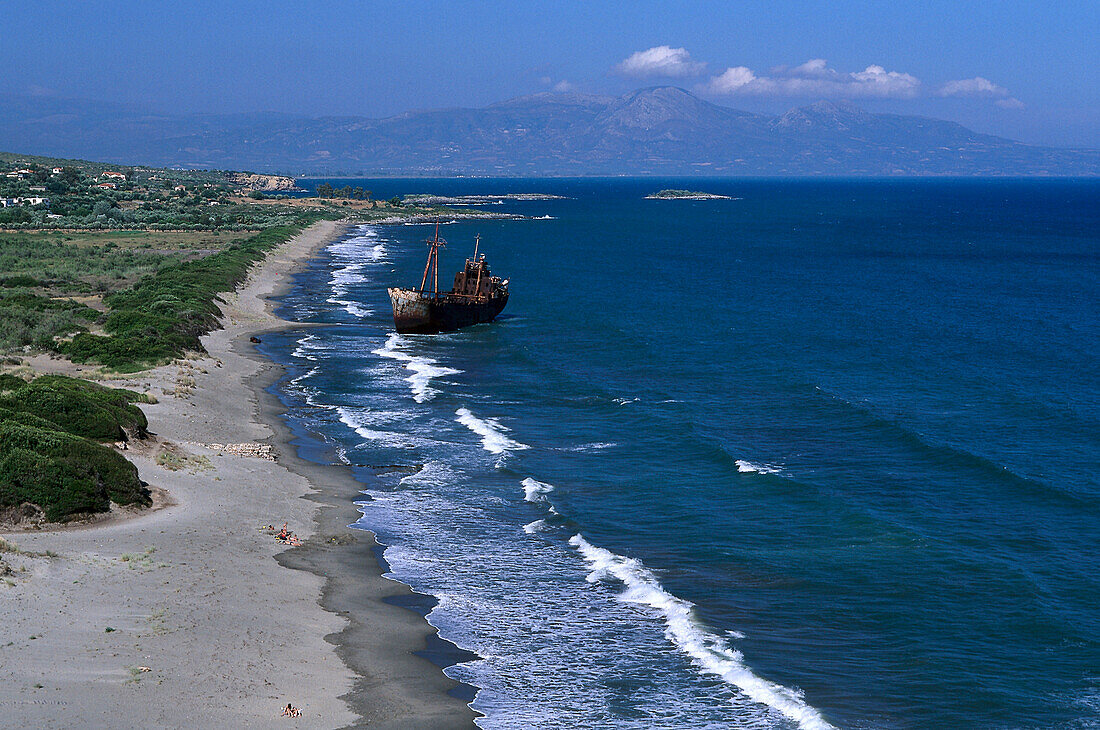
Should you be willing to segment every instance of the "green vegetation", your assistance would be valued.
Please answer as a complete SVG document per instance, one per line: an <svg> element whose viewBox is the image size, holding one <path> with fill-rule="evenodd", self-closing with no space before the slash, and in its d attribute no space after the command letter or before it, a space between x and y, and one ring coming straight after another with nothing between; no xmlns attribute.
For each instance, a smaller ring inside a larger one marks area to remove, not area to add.
<svg viewBox="0 0 1100 730"><path fill-rule="evenodd" d="M371 200L372 192L360 186L353 188L348 184L338 189L326 182L318 185L316 191L318 197L323 198L339 198L357 200Z"/></svg>
<svg viewBox="0 0 1100 730"><path fill-rule="evenodd" d="M262 205L245 196L241 176L227 171L177 170L132 167L0 153L0 197L16 199L19 203L0 208L0 227L24 229L155 230L246 230L293 223L299 211L291 204Z"/></svg>
<svg viewBox="0 0 1100 730"><path fill-rule="evenodd" d="M104 293L130 285L143 276L182 261L200 257L247 237L246 233L224 232L72 231L56 231L50 230L0 234L0 286L7 289L20 287L49 289L51 294L64 295Z"/></svg>
<svg viewBox="0 0 1100 730"><path fill-rule="evenodd" d="M180 356L187 350L203 351L199 338L216 327L219 311L214 299L218 293L233 290L245 277L249 268L272 248L297 232L303 224L271 228L212 256L167 267L142 279L134 287L109 295L104 301L110 311L104 323L105 335L78 333L70 342L61 344L58 349L75 362L94 362L119 370L133 370Z"/></svg>
<svg viewBox="0 0 1100 730"><path fill-rule="evenodd" d="M729 196L720 195L698 191L694 191L679 189L665 189L645 197L651 199L675 199L679 198L698 199L729 199Z"/></svg>
<svg viewBox="0 0 1100 730"><path fill-rule="evenodd" d="M99 317L99 312L72 299L60 300L39 296L24 290L16 290L12 292L0 292L0 351L8 351L27 346L43 349L52 349L56 337L63 336L86 330L88 325Z"/></svg>
<svg viewBox="0 0 1100 730"><path fill-rule="evenodd" d="M400 199L373 202L370 190L322 184L313 199L273 195L254 188L285 190L293 181L217 171L163 170L0 153L0 263L0 353L22 350L47 351L129 373L203 349L199 338L217 327L217 294L233 290L269 251L314 221L356 215L361 221L387 218L403 205ZM147 421L137 404L145 400L140 394L61 376L41 376L30 382L0 372L0 513L16 514L24 502L39 505L49 521L62 521L109 509L111 503L148 506L151 497L131 463L103 443L146 436ZM166 452L157 459L166 468L208 469L208 460ZM417 208L416 215L453 215L455 211Z"/></svg>
<svg viewBox="0 0 1100 730"><path fill-rule="evenodd" d="M83 380L55 375L39 377L27 383L11 375L0 376L0 415L9 420L19 420L28 425L60 429L70 434L98 441L122 441L128 439L128 433L142 439L146 434L147 422L143 412L131 403L147 401L147 397L142 394L122 389L109 388ZM29 419L19 414L30 415ZM40 421L48 422L45 426Z"/></svg>
<svg viewBox="0 0 1100 730"><path fill-rule="evenodd" d="M140 481L136 467L116 452L94 441L126 438L125 429L144 436L146 425L145 415L130 402L144 400L142 395L128 391L111 389L81 380L59 376L44 376L27 383L9 374L0 375L0 501L0 507L15 507L24 503L36 504L43 509L49 521L64 521L84 514L107 511L112 503L150 505L149 492Z"/></svg>

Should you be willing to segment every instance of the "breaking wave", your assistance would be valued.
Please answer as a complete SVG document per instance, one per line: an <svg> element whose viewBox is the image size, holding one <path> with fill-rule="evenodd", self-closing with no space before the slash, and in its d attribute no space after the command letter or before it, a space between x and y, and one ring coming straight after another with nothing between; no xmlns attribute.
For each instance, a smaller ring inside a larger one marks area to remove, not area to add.
<svg viewBox="0 0 1100 730"><path fill-rule="evenodd" d="M626 586L619 599L625 602L648 606L662 614L665 624L665 636L702 671L717 676L739 689L753 701L767 705L807 730L832 730L833 726L826 722L818 711L804 702L801 692L764 679L754 674L744 663L742 653L730 646L726 639L712 632L694 617L694 604L666 591L652 572L639 561L619 555L593 545L578 534L568 540L592 568L587 580L591 583L613 578Z"/></svg>
<svg viewBox="0 0 1100 730"><path fill-rule="evenodd" d="M343 307L351 316L360 317L369 315L374 312L360 303L346 298L351 287L366 280L364 273L368 265L384 261L386 254L385 242L380 240L375 229L359 226L360 235L341 240L329 246L328 250L343 266L333 270L329 284L332 288L332 293L326 301Z"/></svg>
<svg viewBox="0 0 1100 730"><path fill-rule="evenodd" d="M778 474L783 470L777 466L766 464L758 464L745 460L738 459L735 462L738 472L743 473Z"/></svg>
<svg viewBox="0 0 1100 730"><path fill-rule="evenodd" d="M529 478L525 478L521 483L525 495L524 499L528 502L546 502L546 497L544 496L555 489L552 485Z"/></svg>
<svg viewBox="0 0 1100 730"><path fill-rule="evenodd" d="M495 454L503 454L510 451L526 449L530 447L506 436L505 432L509 430L494 419L481 419L473 415L469 409L463 407L456 410L456 420L482 438L482 445L485 450Z"/></svg>
<svg viewBox="0 0 1100 730"><path fill-rule="evenodd" d="M430 382L433 378L462 373L461 370L438 365L436 360L427 357L411 355L401 349L411 343L400 334L395 333L390 335L383 347L373 351L375 354L405 363L405 368L413 373L406 378L410 385L414 400L418 403L422 403L431 399L439 392L435 389L430 387Z"/></svg>

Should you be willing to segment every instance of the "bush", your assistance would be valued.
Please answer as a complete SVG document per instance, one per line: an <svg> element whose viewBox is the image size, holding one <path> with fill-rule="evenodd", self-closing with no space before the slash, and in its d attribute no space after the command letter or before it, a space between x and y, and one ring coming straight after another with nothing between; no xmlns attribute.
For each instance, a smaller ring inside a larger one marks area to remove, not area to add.
<svg viewBox="0 0 1100 730"><path fill-rule="evenodd" d="M199 337L216 328L220 311L213 300L218 293L233 290L246 276L250 267L271 249L301 229L300 225L273 227L211 256L165 267L143 278L131 288L110 294L104 301L111 311L103 326L109 335L78 334L68 343L64 343L57 348L75 362L96 362L116 369L133 370L180 356L187 350L203 351Z"/></svg>
<svg viewBox="0 0 1100 730"><path fill-rule="evenodd" d="M35 278L28 275L18 275L3 278L0 282L0 286L5 288L24 287L34 287L39 286L40 282Z"/></svg>
<svg viewBox="0 0 1100 730"><path fill-rule="evenodd" d="M0 393L15 390L26 385L26 381L16 376L9 373L0 373Z"/></svg>
<svg viewBox="0 0 1100 730"><path fill-rule="evenodd" d="M140 438L146 436L148 424L144 413L131 402L146 400L145 396L128 390L107 388L87 381L61 376L43 376L14 389L0 397L0 407L11 412L28 414L48 422L51 428L58 429L74 435L100 441L126 441L128 431Z"/></svg>
<svg viewBox="0 0 1100 730"><path fill-rule="evenodd" d="M50 521L63 521L83 514L109 510L111 501L124 505L138 504L148 506L151 502L149 492L139 479L136 467L117 453L80 437L8 418L0 421L0 506L15 506L28 502L40 506Z"/></svg>

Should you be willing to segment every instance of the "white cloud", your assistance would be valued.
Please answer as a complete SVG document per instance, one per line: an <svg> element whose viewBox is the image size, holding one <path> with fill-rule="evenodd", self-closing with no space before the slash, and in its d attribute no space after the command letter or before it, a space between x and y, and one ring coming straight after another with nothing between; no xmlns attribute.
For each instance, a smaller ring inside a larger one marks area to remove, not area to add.
<svg viewBox="0 0 1100 730"><path fill-rule="evenodd" d="M689 52L684 48L673 48L663 45L634 53L615 67L618 72L626 76L641 78L650 77L683 78L698 76L704 71L706 64L692 60Z"/></svg>
<svg viewBox="0 0 1100 730"><path fill-rule="evenodd" d="M947 97L976 97L994 99L994 103L999 107L1007 109L1023 109L1025 105L1019 100L1010 96L1010 92L1004 87L998 85L983 77L978 76L970 79L954 80L944 83L939 90L939 95Z"/></svg>
<svg viewBox="0 0 1100 730"><path fill-rule="evenodd" d="M994 103L999 107L1006 109L1016 110L1025 108L1025 104L1021 101L1013 97L996 100Z"/></svg>
<svg viewBox="0 0 1100 730"><path fill-rule="evenodd" d="M716 94L732 94L757 80L752 71L745 66L731 67L721 74L712 78L706 86L707 90Z"/></svg>
<svg viewBox="0 0 1100 730"><path fill-rule="evenodd" d="M570 82L566 80L561 80L552 86L552 91L561 93L564 92L568 92L574 90L575 86Z"/></svg>
<svg viewBox="0 0 1100 730"><path fill-rule="evenodd" d="M827 76L830 70L828 69L826 59L812 59L790 70L790 75L794 76L817 77Z"/></svg>
<svg viewBox="0 0 1100 730"><path fill-rule="evenodd" d="M772 69L771 75L757 76L747 67L732 67L700 87L701 91L713 94L744 94L801 97L843 97L912 98L919 93L921 81L910 74L888 70L878 65L867 66L863 71L844 74L828 67L824 59L812 59L796 67Z"/></svg>
<svg viewBox="0 0 1100 730"><path fill-rule="evenodd" d="M1008 96L1008 90L982 77L975 77L970 79L947 81L941 88L939 92L941 96L988 96L1003 97Z"/></svg>

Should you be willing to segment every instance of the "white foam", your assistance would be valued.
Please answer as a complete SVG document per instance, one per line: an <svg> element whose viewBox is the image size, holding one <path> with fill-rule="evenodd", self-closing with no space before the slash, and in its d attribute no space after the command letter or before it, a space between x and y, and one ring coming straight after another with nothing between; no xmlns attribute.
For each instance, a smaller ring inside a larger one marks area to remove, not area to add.
<svg viewBox="0 0 1100 730"><path fill-rule="evenodd" d="M293 357L300 358L315 362L318 358L308 353L323 349L323 348L315 344L318 340L317 335L309 334L299 341L295 349L292 353Z"/></svg>
<svg viewBox="0 0 1100 730"><path fill-rule="evenodd" d="M434 487L443 486L453 482L457 476L454 469L445 463L437 461L427 461L416 473L400 478L399 483L403 486L411 486Z"/></svg>
<svg viewBox="0 0 1100 730"><path fill-rule="evenodd" d="M521 482L525 495L524 500L530 502L545 502L546 499L544 495L554 490L552 485L538 481L532 478L526 478Z"/></svg>
<svg viewBox="0 0 1100 730"><path fill-rule="evenodd" d="M736 460L736 465L740 473L778 474L782 471L779 467L767 464L757 464L744 460Z"/></svg>
<svg viewBox="0 0 1100 730"><path fill-rule="evenodd" d="M546 525L545 519L539 519L527 524L523 526L523 529L526 534L533 534L544 529Z"/></svg>
<svg viewBox="0 0 1100 730"><path fill-rule="evenodd" d="M433 398L438 391L430 387L430 381L434 378L462 373L461 370L438 365L436 360L421 356L411 355L401 349L412 343L399 334L395 333L390 335L383 347L373 351L375 354L405 363L405 368L413 373L405 379L409 382L414 401L421 403Z"/></svg>
<svg viewBox="0 0 1100 730"><path fill-rule="evenodd" d="M616 447L618 444L610 442L592 442L590 443L582 444L572 447L568 447L566 450L578 452L585 452L598 451Z"/></svg>
<svg viewBox="0 0 1100 730"><path fill-rule="evenodd" d="M627 398L619 397L614 399L614 402L620 405L625 405L636 402L639 402L640 399L636 397L632 398Z"/></svg>
<svg viewBox="0 0 1100 730"><path fill-rule="evenodd" d="M332 295L327 299L329 303L344 307L345 311L356 317L364 317L372 314L373 310L347 298L351 286L367 281L365 273L370 265L385 261L386 251L385 242L380 240L377 232L374 228L359 227L359 235L337 241L329 246L328 250L342 267L333 270L329 284L332 288Z"/></svg>
<svg viewBox="0 0 1100 730"><path fill-rule="evenodd" d="M799 690L788 688L755 675L744 663L742 654L731 646L724 638L710 631L694 617L694 604L668 593L650 570L637 560L625 557L592 545L577 533L569 541L592 567L587 579L592 584L606 578L614 578L626 587L619 599L626 602L648 606L658 611L664 617L666 637L698 667L705 672L720 677L726 682L738 688L753 701L767 705L808 730L829 730L833 728L816 709L806 704Z"/></svg>
<svg viewBox="0 0 1100 730"><path fill-rule="evenodd" d="M397 432L387 431L371 428L371 423L358 414L347 408L338 405L335 409L340 421L356 432L359 436L370 441L380 443L386 446L402 448L410 448L412 445L407 435Z"/></svg>
<svg viewBox="0 0 1100 730"><path fill-rule="evenodd" d="M509 438L504 434L508 429L494 419L481 419L473 415L468 409L463 407L456 410L457 421L482 437L483 448L491 453L500 454L511 451L530 448L530 447Z"/></svg>
<svg viewBox="0 0 1100 730"><path fill-rule="evenodd" d="M320 367L316 366L310 369L309 371L290 380L290 384L297 386L303 381L311 378L319 372Z"/></svg>

